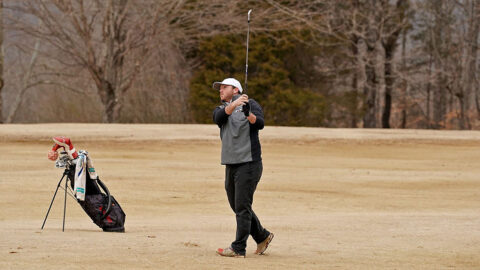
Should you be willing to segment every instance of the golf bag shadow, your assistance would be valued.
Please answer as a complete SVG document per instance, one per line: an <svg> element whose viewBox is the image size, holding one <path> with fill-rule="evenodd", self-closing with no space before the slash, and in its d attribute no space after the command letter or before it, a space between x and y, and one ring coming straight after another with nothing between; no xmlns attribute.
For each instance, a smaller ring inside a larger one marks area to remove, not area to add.
<svg viewBox="0 0 480 270"><path fill-rule="evenodd" d="M103 231L112 232L124 232L125 214L121 207L115 199L110 193L108 189L102 181L97 176L97 179L91 179L89 173L86 173L86 186L85 201L76 200L96 225L100 227ZM70 164L69 171L67 176L70 181L72 189L74 189L75 181L75 164Z"/></svg>

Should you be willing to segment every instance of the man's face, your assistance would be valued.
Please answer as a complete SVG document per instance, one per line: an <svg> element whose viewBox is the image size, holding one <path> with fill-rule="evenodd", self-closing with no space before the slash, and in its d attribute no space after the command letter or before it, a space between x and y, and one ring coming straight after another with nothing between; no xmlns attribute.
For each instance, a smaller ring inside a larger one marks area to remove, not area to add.
<svg viewBox="0 0 480 270"><path fill-rule="evenodd" d="M233 86L228 85L224 85L222 84L219 89L219 92L221 100L225 102L229 102L233 97L234 95L238 93L238 89L233 87Z"/></svg>

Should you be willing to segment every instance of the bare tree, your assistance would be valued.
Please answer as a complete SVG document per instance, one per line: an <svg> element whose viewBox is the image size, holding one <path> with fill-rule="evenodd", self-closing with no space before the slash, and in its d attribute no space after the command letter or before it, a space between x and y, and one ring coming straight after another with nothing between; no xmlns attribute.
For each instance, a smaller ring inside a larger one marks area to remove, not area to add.
<svg viewBox="0 0 480 270"><path fill-rule="evenodd" d="M24 35L29 40L20 39L8 41L10 49L6 55L6 61L17 65L6 64L4 73L10 76L3 91L5 121L28 121L27 101L39 98L48 100L44 93L63 101L64 91L78 98L90 100L97 113L103 110L103 121L153 122L158 121L179 122L190 121L187 112L189 80L195 68L202 64L194 55L200 40L220 34L246 34L246 10L254 8L254 23L250 25L253 34L260 32L282 40L280 33L288 32L288 38L294 37L303 46L315 49L316 54L309 63L315 73L322 75L322 87L310 86L330 100L328 124L332 126L456 128L478 128L480 117L478 42L480 19L480 0L354 0L342 1L324 0L290 1L266 0L254 2L209 0L203 1L145 0L141 2L131 0L81 1L41 0L36 1L9 1L4 9L23 15L6 19L6 27ZM18 48L21 62L11 52L12 46ZM51 116L60 106L49 108ZM414 9L416 16L408 15Z"/></svg>
<svg viewBox="0 0 480 270"><path fill-rule="evenodd" d="M45 0L37 1L10 2L9 10L20 16L9 18L9 29L23 34L24 39L40 38L37 69L33 71L28 84L33 86L24 91L21 83L17 82L14 97L23 92L21 100L35 94L47 83L55 88L84 93L91 98L95 94L104 111L104 122L119 121L153 122L164 121L182 122L192 120L188 113L188 83L193 69L201 63L189 55L201 39L223 33L245 33L245 19L247 6L241 3L232 1L226 2L217 0L201 1L181 1L171 0L161 1L145 0L140 6L136 1L122 0L96 1L64 1ZM70 76L80 70L82 76L88 71L87 83ZM22 46L28 57L34 49L31 42ZM25 107L20 102L16 111L23 113ZM262 19L262 12L260 8L255 15ZM257 23L252 28L253 32L261 24ZM40 21L41 25L35 25L35 21Z"/></svg>
<svg viewBox="0 0 480 270"><path fill-rule="evenodd" d="M398 0L393 4L387 0L378 1L374 0L324 1L284 1L264 0L281 12L287 15L291 19L281 19L283 26L285 21L294 20L298 23L296 29L303 28L311 29L320 36L328 36L349 47L353 66L351 91L357 93L363 90L363 100L358 102L363 103L364 112L363 117L363 127L373 128L382 126L386 128L390 127L390 118L392 102L392 92L394 88L394 79L398 76L393 68L397 42L401 32L407 25L406 14L408 10L408 0ZM356 126L356 117L352 117L353 121L351 126ZM321 47L327 45L321 41L316 44ZM382 101L381 92L385 87L385 95ZM383 59L384 67L380 67L380 59Z"/></svg>
<svg viewBox="0 0 480 270"><path fill-rule="evenodd" d="M140 8L131 1L125 0L89 1L78 0L72 1L29 1L10 7L16 11L36 19L42 23L36 25L24 20L16 20L12 17L12 28L39 39L47 45L56 50L52 53L44 50L43 54L65 66L75 66L85 68L89 73L96 87L96 91L104 108L104 122L115 122L122 107L125 94L128 92L140 71L141 66L155 45L154 40L159 31L161 15L176 7L172 4L161 7L148 2Z"/></svg>
<svg viewBox="0 0 480 270"><path fill-rule="evenodd" d="M270 29L279 29L289 31L294 35L309 30L311 34L308 40L309 46L317 46L321 48L343 47L345 51L341 52L346 55L350 62L340 69L336 63L332 66L328 64L328 59L319 59L318 65L318 72L328 74L332 73L337 74L342 72L343 76L334 76L338 78L333 83L337 93L330 93L335 96L344 91L340 98L348 97L347 110L350 116L349 127L356 127L361 120L363 111L369 111L369 106L375 106L376 93L367 83L367 74L366 41L366 28L367 22L370 18L365 13L365 7L371 2L359 0L339 1L321 1L317 0L307 1L285 1L265 0L273 9L268 16L272 22ZM299 37L299 42L305 42L305 38ZM376 63L370 63L369 67L376 67ZM351 81L345 85L344 81ZM373 42L378 44L378 39ZM367 120L367 126L371 125Z"/></svg>
<svg viewBox="0 0 480 270"><path fill-rule="evenodd" d="M417 15L414 24L416 28L410 48L411 55L408 61L412 75L409 79L415 86L417 98L422 101L428 128L447 128L470 129L475 127L478 113L477 108L475 81L477 77L478 49L478 8L479 2L467 0L451 1L440 1L427 0L423 1L414 1L415 8Z"/></svg>

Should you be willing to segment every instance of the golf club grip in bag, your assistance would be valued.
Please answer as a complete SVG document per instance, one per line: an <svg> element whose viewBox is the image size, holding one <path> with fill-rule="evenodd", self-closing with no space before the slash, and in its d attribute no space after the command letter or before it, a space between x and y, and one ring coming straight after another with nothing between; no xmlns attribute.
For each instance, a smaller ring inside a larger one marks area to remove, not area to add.
<svg viewBox="0 0 480 270"><path fill-rule="evenodd" d="M126 216L123 210L117 201L110 193L106 186L99 178L95 179L91 179L88 173L86 175L86 192L84 201L77 201L83 209L96 225L100 227L103 231L116 232L125 232L124 225ZM74 177L75 171L74 164L68 176L71 181L72 189L74 185ZM103 192L99 189L103 189Z"/></svg>

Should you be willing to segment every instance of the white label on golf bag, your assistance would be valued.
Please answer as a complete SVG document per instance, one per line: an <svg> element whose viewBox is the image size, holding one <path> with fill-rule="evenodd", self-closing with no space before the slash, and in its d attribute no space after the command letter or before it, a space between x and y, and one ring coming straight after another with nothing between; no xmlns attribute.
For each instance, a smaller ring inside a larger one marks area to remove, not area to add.
<svg viewBox="0 0 480 270"><path fill-rule="evenodd" d="M74 182L75 182L74 187L74 192L75 196L78 200L83 201L85 200L86 176L86 156L82 154L80 154L77 159Z"/></svg>
<svg viewBox="0 0 480 270"><path fill-rule="evenodd" d="M91 158L87 154L87 166L88 172L90 176L90 179L97 179L97 174L93 165L93 162Z"/></svg>

